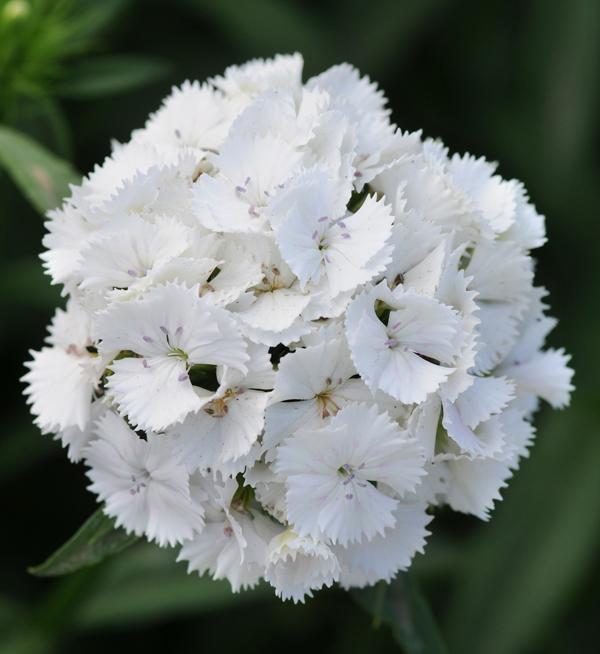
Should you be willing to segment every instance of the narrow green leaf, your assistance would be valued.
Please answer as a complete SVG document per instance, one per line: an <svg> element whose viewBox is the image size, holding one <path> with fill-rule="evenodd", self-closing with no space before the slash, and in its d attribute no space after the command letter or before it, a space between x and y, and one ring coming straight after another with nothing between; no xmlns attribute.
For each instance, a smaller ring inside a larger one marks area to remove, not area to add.
<svg viewBox="0 0 600 654"><path fill-rule="evenodd" d="M23 94L15 99L11 116L7 116L3 122L4 125L27 135L39 145L48 149L56 156L66 160L71 160L73 153L72 137L67 119L63 110L55 98L47 94L37 92L31 95Z"/></svg>
<svg viewBox="0 0 600 654"><path fill-rule="evenodd" d="M541 142L544 164L544 174L553 173L557 182L572 174L579 182L578 162L587 162L583 157L595 151L592 137L597 118L600 84L597 65L600 54L600 3L587 0L561 0L553 4L553 11L547 12L547 2L532 3L537 24L546 26L545 37L550 46L541 55L550 64L545 66L541 80L544 85L545 101L542 108L542 115L535 118L543 121L545 139Z"/></svg>
<svg viewBox="0 0 600 654"><path fill-rule="evenodd" d="M265 585L239 593L232 593L229 583L225 581L215 581L207 577L200 578L197 574L187 574L186 567L183 563L176 563L177 550L170 548L163 548L141 541L128 551L106 562L101 574L95 581L94 592L77 606L71 617L75 628L86 629L122 625L139 624L207 611L218 610L249 602L267 600L273 597L271 590Z"/></svg>
<svg viewBox="0 0 600 654"><path fill-rule="evenodd" d="M61 201L68 193L68 184L79 182L80 176L70 164L60 159L43 148L30 138L24 134L5 126L0 126L0 167L6 171L34 207L42 214L59 205Z"/></svg>
<svg viewBox="0 0 600 654"><path fill-rule="evenodd" d="M69 540L40 565L29 568L29 572L34 575L48 577L64 575L95 564L110 556L123 550L138 540L135 535L127 534L123 529L115 527L114 520L103 513L101 508L91 516Z"/></svg>
<svg viewBox="0 0 600 654"><path fill-rule="evenodd" d="M59 94L65 97L81 99L88 99L132 91L164 77L170 71L170 64L162 58L139 55L106 55L78 61L70 69L69 79L62 84L58 90Z"/></svg>
<svg viewBox="0 0 600 654"><path fill-rule="evenodd" d="M120 19L122 20L122 14L126 12L132 4L132 0L105 0L99 2L89 1L77 3L75 16L71 17L71 28L79 40L86 39L92 41L96 40Z"/></svg>
<svg viewBox="0 0 600 654"><path fill-rule="evenodd" d="M551 633L573 594L585 583L596 556L600 526L595 518L600 510L600 442L588 428L597 418L598 398L589 398L583 407L581 395L577 399L579 406L540 423L538 442L532 453L532 458L516 476L492 520L469 550L455 597L451 601L447 627L453 652L485 652L489 654L519 654L536 650L544 636Z"/></svg>
<svg viewBox="0 0 600 654"><path fill-rule="evenodd" d="M395 640L402 646L407 654L445 654L447 651L427 602L420 589L416 580L412 574L406 572L401 574L389 585L382 582L373 587L351 592L353 596L359 604L374 616L373 624L376 629L381 623L390 625Z"/></svg>

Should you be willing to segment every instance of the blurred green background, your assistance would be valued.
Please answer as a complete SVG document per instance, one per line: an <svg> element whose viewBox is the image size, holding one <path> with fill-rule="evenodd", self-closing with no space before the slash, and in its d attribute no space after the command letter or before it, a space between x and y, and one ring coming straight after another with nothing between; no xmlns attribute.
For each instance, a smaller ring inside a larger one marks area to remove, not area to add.
<svg viewBox="0 0 600 654"><path fill-rule="evenodd" d="M0 0L0 123L19 129L84 173L107 155L111 138L125 140L174 85L188 78L204 79L248 58L298 50L304 54L306 77L346 59L377 80L389 96L394 120L403 128L441 137L452 150L467 151L499 161L502 175L522 179L547 222L550 241L538 254L537 281L551 289L552 313L561 319L550 344L565 345L572 354L577 390L571 408L559 413L543 409L538 418L538 442L488 523L442 511L436 518L426 557L418 557L413 567L451 654L545 654L597 652L600 521L600 350L597 343L600 320L598 259L600 167L599 111L600 81L600 2L596 0L471 1L429 0L322 0L318 3L276 0ZM311 651L400 651L387 625L373 630L371 618L345 592L325 591L304 606L283 605L262 589L232 597L225 585L188 577L170 553L140 544L93 568L59 580L36 579L25 572L68 538L94 509L81 466L70 465L58 445L32 428L19 381L29 347L40 348L51 312L62 299L43 274L39 260L44 222L5 173L0 170L0 292L3 383L0 443L0 654L66 654L132 651L182 653L307 647ZM10 155L0 150L0 166L10 166Z"/></svg>

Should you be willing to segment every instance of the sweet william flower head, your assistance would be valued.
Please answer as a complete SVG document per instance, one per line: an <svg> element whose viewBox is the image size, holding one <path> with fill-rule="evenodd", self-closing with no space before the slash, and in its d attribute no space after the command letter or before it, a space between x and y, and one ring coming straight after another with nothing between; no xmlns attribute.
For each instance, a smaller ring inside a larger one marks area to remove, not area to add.
<svg viewBox="0 0 600 654"><path fill-rule="evenodd" d="M561 349L545 349L545 340L556 321L548 316L543 290L535 286L531 251L546 241L545 225L520 182L504 179L486 159L452 153L441 143L397 128L381 88L344 63L302 83L302 57L296 53L234 66L207 82L187 81L175 89L128 142L113 144L113 150L48 218L42 261L53 283L63 285L67 306L55 312L44 347L32 352L23 381L35 424L61 441L70 459L85 462L92 492L119 527L164 546L177 546L189 570L228 580L234 592L266 580L280 598L301 602L324 586L361 587L393 579L423 548L431 527L431 505L489 519L502 491L534 443L533 416L541 402L566 407L573 389L568 355Z"/></svg>

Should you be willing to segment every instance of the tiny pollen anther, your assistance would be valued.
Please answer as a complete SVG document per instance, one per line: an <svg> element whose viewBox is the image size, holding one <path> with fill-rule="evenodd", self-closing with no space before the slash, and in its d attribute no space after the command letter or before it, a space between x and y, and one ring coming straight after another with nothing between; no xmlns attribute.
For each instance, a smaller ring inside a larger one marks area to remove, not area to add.
<svg viewBox="0 0 600 654"><path fill-rule="evenodd" d="M178 381L182 382L187 380L189 378L187 373L183 372L185 373L181 373L178 377Z"/></svg>

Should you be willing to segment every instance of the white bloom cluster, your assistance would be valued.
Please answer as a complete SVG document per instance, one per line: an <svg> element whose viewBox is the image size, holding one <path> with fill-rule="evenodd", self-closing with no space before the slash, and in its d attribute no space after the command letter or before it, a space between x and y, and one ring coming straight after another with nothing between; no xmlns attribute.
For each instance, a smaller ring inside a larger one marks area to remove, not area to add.
<svg viewBox="0 0 600 654"><path fill-rule="evenodd" d="M363 586L394 578L424 546L433 506L446 505L484 520L533 440L532 416L542 398L556 408L568 404L572 374L564 351L542 348L555 321L545 315L544 290L533 285L532 250L545 242L544 222L519 182L503 180L487 160L449 154L442 143L400 130L391 122L383 93L348 64L336 66L302 84L300 55L249 62L203 84L184 82L125 144L115 143L111 155L77 186L61 208L49 213L43 259L54 284L63 284L68 304L54 316L46 346L28 362L26 394L41 430L56 433L73 461L84 460L93 492L119 526L164 546L179 546L179 557L193 570L229 580L234 591L267 580L280 598L301 601L323 585Z"/></svg>

